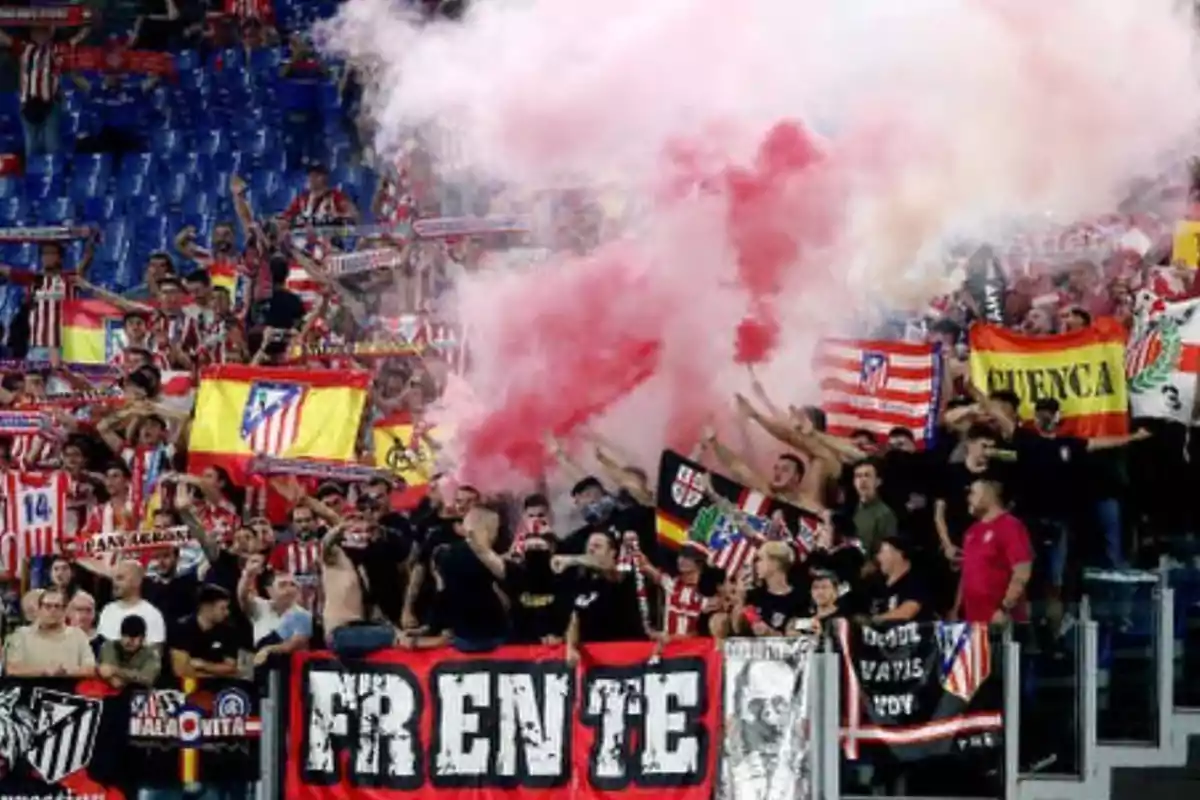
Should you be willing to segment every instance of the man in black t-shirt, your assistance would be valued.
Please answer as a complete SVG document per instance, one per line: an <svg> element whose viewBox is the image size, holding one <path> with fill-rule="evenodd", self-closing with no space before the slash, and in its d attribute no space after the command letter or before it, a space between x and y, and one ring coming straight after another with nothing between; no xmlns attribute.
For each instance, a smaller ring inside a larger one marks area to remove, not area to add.
<svg viewBox="0 0 1200 800"><path fill-rule="evenodd" d="M901 537L888 537L882 542L876 557L881 572L867 587L867 613L872 624L903 622L932 618L932 605L929 599L927 586L913 570L911 556L911 543Z"/></svg>
<svg viewBox="0 0 1200 800"><path fill-rule="evenodd" d="M232 596L220 586L205 585L199 590L196 613L184 619L174 632L174 639L169 642L170 660L174 674L177 678L230 677L237 674L237 634L228 623Z"/></svg>
<svg viewBox="0 0 1200 800"><path fill-rule="evenodd" d="M408 584L404 596L401 624L405 630L415 630L428 620L424 619L432 607L434 596L432 581L428 579L431 560L435 552L440 552L443 547L461 542L464 536L463 519L480 502L481 496L478 490L468 485L458 486L449 502L443 501L441 494L442 488L435 483L432 487L428 502L420 511L416 538L419 542L418 552L411 565Z"/></svg>
<svg viewBox="0 0 1200 800"><path fill-rule="evenodd" d="M618 545L615 538L605 533L593 533L588 539L585 556L572 562L560 560L556 564L577 563L583 570L575 586L573 608L566 635L568 660L574 663L578 658L578 648L581 643L624 641L646 639L646 632L638 601L634 574L620 572L617 565Z"/></svg>
<svg viewBox="0 0 1200 800"><path fill-rule="evenodd" d="M477 555L477 551L494 552L499 528L499 519L495 513L482 508L475 508L463 519L464 537L438 551L432 558L444 585L440 593L445 601L438 604L440 622L450 634L450 643L462 652L482 652L494 649L507 641L509 630L507 613L490 566Z"/></svg>
<svg viewBox="0 0 1200 800"><path fill-rule="evenodd" d="M749 589L745 580L739 582L734 602L733 624L735 633L769 636L782 635L788 631L795 620L807 616L810 602L808 586L794 587L788 579L795 558L793 548L784 542L770 541L762 545L756 553L754 569L759 585Z"/></svg>

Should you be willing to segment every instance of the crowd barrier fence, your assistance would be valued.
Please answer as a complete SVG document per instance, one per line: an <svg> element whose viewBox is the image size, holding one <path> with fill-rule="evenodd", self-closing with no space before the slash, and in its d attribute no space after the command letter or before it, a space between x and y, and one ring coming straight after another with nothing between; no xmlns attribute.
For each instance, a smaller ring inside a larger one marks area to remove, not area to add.
<svg viewBox="0 0 1200 800"><path fill-rule="evenodd" d="M1069 608L1065 632L1053 637L1040 625L1018 625L1003 631L951 623L909 623L873 629L839 621L820 638L729 640L719 652L707 639L672 643L660 651L645 642L586 646L578 665L566 664L561 648L509 646L481 655L448 650L387 652L364 662L341 663L326 653L305 653L265 675L263 681L188 681L159 688L114 690L95 680L0 678L0 798L101 797L327 800L461 794L522 800L623 795L651 797L667 793L674 800L832 800L856 796L991 797L1009 800L1093 800L1110 797L1112 772L1122 766L1179 766L1200 723L1175 697L1188 687L1200 618L1200 580L1186 571L1091 573L1084 602Z"/></svg>

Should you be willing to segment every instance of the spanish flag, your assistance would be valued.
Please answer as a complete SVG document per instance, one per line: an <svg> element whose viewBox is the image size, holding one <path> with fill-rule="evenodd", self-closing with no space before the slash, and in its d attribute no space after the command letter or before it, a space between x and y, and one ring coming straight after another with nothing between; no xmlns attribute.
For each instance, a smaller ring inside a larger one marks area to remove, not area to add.
<svg viewBox="0 0 1200 800"><path fill-rule="evenodd" d="M1124 365L1126 330L1116 319L1099 317L1088 327L1078 332L1049 336L1027 336L993 325L975 324L970 331L970 372L972 382L983 391L1012 390L1021 400L1020 414L1024 418L1032 418L1034 405L1039 399L1052 398L1060 403L1064 433L1085 438L1122 435L1128 432L1128 395Z"/></svg>
<svg viewBox="0 0 1200 800"><path fill-rule="evenodd" d="M104 365L120 345L123 314L116 306L100 300L84 299L63 301L63 330L62 328L63 361L70 364L89 365Z"/></svg>
<svg viewBox="0 0 1200 800"><path fill-rule="evenodd" d="M437 453L430 440L436 444L441 441L441 432L436 428L421 427L407 412L399 412L377 420L373 426L372 433L375 467L387 470L404 481L406 485L399 497L392 499L395 507L413 507L427 494L429 482L435 473Z"/></svg>
<svg viewBox="0 0 1200 800"><path fill-rule="evenodd" d="M1200 220L1191 219L1177 221L1173 237L1172 258L1172 263L1182 263L1195 270L1200 264Z"/></svg>
<svg viewBox="0 0 1200 800"><path fill-rule="evenodd" d="M224 467L236 484L247 484L249 462L257 455L331 462L352 462L370 380L368 372L265 368L236 365L219 365L202 371L189 444L189 472L199 472L210 466Z"/></svg>
<svg viewBox="0 0 1200 800"><path fill-rule="evenodd" d="M208 271L213 288L221 288L228 292L232 307L237 308L241 307L245 300L246 280L235 263L224 261L213 261L210 265Z"/></svg>

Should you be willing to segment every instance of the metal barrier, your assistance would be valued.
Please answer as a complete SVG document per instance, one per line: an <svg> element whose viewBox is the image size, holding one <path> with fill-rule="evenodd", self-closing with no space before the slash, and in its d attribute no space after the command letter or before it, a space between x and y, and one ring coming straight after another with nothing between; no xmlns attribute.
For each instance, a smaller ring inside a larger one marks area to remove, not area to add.
<svg viewBox="0 0 1200 800"><path fill-rule="evenodd" d="M1164 573L1112 573L1106 587L1094 587L1087 600L1074 610L1078 616L1071 632L1049 645L1020 631L1010 632L1002 643L1004 737L1000 789L993 795L1009 800L1099 800L1109 796L1111 772L1115 767L1182 765L1189 728L1180 724L1189 719L1175 710L1176 664L1186 659L1176 638L1176 597ZM806 682L811 735L806 756L811 783L810 797L831 800L852 796L844 791L842 682L844 667L838 652L826 647L812 655L812 679ZM287 704L285 678L278 672L271 676L270 698L262 703L264 727L262 776L257 795L264 800L288 796L282 776L289 737L300 736L300 723L293 721L285 730L280 719ZM1053 718L1066 716L1073 739L1065 744L1058 760L1048 761L1027 745L1039 737L1060 740L1055 728L1046 729L1046 714Z"/></svg>

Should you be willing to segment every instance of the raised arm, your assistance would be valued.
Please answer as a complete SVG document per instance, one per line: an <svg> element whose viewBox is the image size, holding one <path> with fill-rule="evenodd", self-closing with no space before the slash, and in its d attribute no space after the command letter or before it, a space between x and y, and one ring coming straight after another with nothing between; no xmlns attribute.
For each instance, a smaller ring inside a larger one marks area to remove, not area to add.
<svg viewBox="0 0 1200 800"><path fill-rule="evenodd" d="M704 447L711 452L722 467L732 474L733 478L748 487L768 495L773 494L769 481L746 463L740 455L719 441L714 430L709 428L704 431L702 438Z"/></svg>
<svg viewBox="0 0 1200 800"><path fill-rule="evenodd" d="M496 579L502 579L506 576L507 564L493 549L491 543L499 526L499 519L494 511L477 507L470 510L464 518L463 525L466 535L465 539L472 552Z"/></svg>
<svg viewBox="0 0 1200 800"><path fill-rule="evenodd" d="M215 563L221 553L221 546L210 533L196 515L194 510L189 504L179 508L180 517L194 539L199 543L204 554L210 564Z"/></svg>

